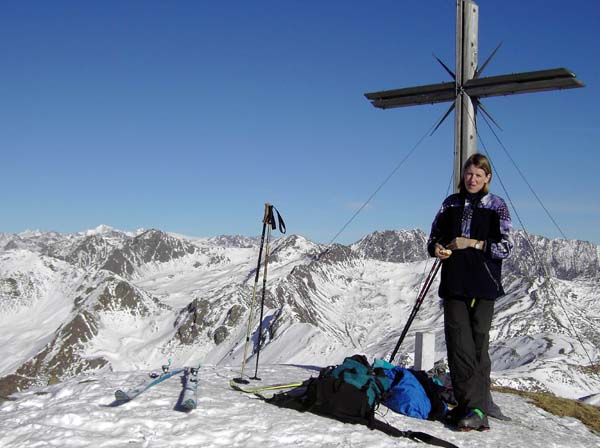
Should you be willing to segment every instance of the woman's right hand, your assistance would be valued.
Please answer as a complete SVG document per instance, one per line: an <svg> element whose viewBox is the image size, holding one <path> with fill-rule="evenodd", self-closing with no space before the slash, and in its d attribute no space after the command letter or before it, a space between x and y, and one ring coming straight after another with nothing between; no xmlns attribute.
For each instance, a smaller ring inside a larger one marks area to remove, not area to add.
<svg viewBox="0 0 600 448"><path fill-rule="evenodd" d="M444 248L445 247L438 243L436 243L435 248L435 256L441 260L444 260L450 257L452 253L452 251L448 249Z"/></svg>

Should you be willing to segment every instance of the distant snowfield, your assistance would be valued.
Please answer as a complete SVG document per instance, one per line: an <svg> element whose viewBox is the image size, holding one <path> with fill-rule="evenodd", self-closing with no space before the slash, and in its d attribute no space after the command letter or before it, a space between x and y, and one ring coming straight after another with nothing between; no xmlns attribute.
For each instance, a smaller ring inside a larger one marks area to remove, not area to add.
<svg viewBox="0 0 600 448"><path fill-rule="evenodd" d="M0 336L1 357L0 372L12 372L44 348L45 344L51 341L57 328L70 314L73 306L70 296L81 275L81 273L64 262L56 259L42 256L23 250L16 250L11 255L1 254L0 259L0 279L9 278L18 279L17 286L18 295L14 298L9 295L5 298L0 289L0 300L4 299L0 311L0 326L3 330ZM38 274L28 276L34 272Z"/></svg>
<svg viewBox="0 0 600 448"><path fill-rule="evenodd" d="M239 374L239 366L214 367L205 365L200 371L199 408L189 413L175 410L182 387L179 377L174 377L128 403L113 408L115 389L134 383L148 373L143 371L106 373L73 378L57 385L33 389L13 395L16 400L0 404L0 446L6 447L241 447L281 448L290 446L301 447L397 447L428 446L405 439L398 439L362 426L345 424L311 414L278 408L263 402L253 396L239 393L229 387L228 381ZM402 430L422 431L451 442L460 447L544 447L600 447L600 437L592 433L578 420L553 416L517 396L508 394L494 394L495 400L514 421L510 422L491 420L492 430L485 432L458 433L440 423L409 418L380 407L378 417ZM298 366L269 364L259 367L260 384L298 381L316 374L315 368Z"/></svg>

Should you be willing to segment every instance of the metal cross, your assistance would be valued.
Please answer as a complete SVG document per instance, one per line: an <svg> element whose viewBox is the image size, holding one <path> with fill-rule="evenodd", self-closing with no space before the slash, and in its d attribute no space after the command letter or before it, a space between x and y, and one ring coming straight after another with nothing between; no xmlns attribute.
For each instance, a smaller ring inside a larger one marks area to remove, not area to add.
<svg viewBox="0 0 600 448"><path fill-rule="evenodd" d="M375 107L384 109L452 101L452 106L440 121L438 127L454 108L455 113L454 178L455 191L458 191L463 164L469 156L477 151L476 118L478 108L489 116L478 99L486 97L582 87L586 86L570 70L561 68L481 78L481 74L498 49L497 47L482 66L478 68L478 20L479 6L472 0L457 0L456 43L456 65L455 73L438 60L456 81L451 82L369 93L364 94Z"/></svg>

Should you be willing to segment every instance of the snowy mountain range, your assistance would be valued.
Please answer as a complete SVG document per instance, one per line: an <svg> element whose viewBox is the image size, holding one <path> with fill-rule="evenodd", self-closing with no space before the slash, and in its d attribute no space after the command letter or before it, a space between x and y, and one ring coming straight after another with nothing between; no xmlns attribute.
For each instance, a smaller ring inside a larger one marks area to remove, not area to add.
<svg viewBox="0 0 600 448"><path fill-rule="evenodd" d="M172 358L174 364L189 365L197 363L238 368L242 362L248 327L251 333L248 366L252 369L260 339L260 362L266 364L323 365L339 363L347 354L362 353L372 357L389 357L413 306L421 284L432 263L425 250L426 234L419 230L377 231L350 245L318 245L296 234L271 240L261 337L257 334L263 279L262 274L253 296L260 239L241 236L191 238L155 230L124 232L103 225L93 230L72 234L30 231L19 234L0 234L0 397L31 386L51 384L82 374L150 370ZM553 240L517 231L515 235L515 255L504 264L504 284L507 295L498 300L491 335L492 374L494 383L523 389L546 390L572 399L600 392L600 379L589 366L600 359L600 246L588 242ZM432 287L396 360L411 365L415 331L428 331L436 334L436 360L444 361L443 318L435 283Z"/></svg>

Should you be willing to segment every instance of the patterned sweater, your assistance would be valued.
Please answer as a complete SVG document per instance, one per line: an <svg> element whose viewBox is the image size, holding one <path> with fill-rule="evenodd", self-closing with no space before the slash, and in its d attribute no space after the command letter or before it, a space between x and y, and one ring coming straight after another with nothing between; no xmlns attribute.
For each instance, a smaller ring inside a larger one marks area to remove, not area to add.
<svg viewBox="0 0 600 448"><path fill-rule="evenodd" d="M431 256L435 256L435 244L447 245L455 238L459 236L485 241L485 251L469 248L462 250L455 250L449 258L443 262L439 294L443 298L458 296L472 298L494 299L504 294L501 282L501 272L502 260L509 256L513 247L511 232L512 225L509 211L503 199L490 193L483 195L474 195L458 193L449 196L443 203L432 224L431 232L428 242L428 251Z"/></svg>

